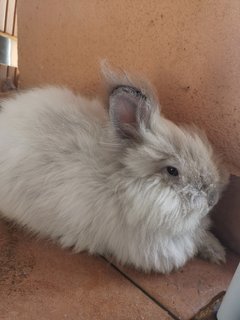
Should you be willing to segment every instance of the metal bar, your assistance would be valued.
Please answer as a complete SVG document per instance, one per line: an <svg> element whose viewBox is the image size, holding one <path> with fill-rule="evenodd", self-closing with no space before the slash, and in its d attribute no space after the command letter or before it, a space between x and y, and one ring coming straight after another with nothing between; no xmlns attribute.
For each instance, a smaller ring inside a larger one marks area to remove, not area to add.
<svg viewBox="0 0 240 320"><path fill-rule="evenodd" d="M16 18L17 10L17 0L15 0L14 13L13 20L12 35L14 35L15 31Z"/></svg>
<svg viewBox="0 0 240 320"><path fill-rule="evenodd" d="M17 63L18 58L17 51L17 41L16 37L10 36L9 36L6 34L0 32L0 64L6 65L14 67L17 67Z"/></svg>
<svg viewBox="0 0 240 320"><path fill-rule="evenodd" d="M9 0L7 0L6 3L5 15L4 24L4 34L6 32L7 24L8 14L8 10Z"/></svg>

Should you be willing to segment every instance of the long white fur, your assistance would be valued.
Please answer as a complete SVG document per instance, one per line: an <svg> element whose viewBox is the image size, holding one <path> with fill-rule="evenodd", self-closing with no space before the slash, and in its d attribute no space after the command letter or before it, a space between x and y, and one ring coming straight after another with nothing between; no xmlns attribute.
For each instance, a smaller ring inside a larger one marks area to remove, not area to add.
<svg viewBox="0 0 240 320"><path fill-rule="evenodd" d="M66 88L47 87L38 88L19 94L1 103L2 109L0 113L0 209L4 217L14 221L35 233L56 240L63 247L73 247L76 252L87 250L93 254L110 254L123 264L130 264L145 271L168 272L183 265L189 259L199 252L206 258L216 262L224 261L224 250L219 243L208 231L210 221L207 214L209 210L206 203L205 196L195 201L190 210L189 205L184 202L185 192L193 192L187 181L185 187L188 191L177 191L162 178L158 173L152 172L162 151L171 150L176 152L170 141L176 136L185 147L190 143L191 152L186 149L184 153L193 152L199 153L198 161L202 162L206 161L206 165L219 179L219 170L212 157L212 151L207 142L183 128L179 128L159 114L156 107L151 119L151 132L142 127L145 142L132 148L127 146L119 139L104 107L98 100L88 100L74 94Z"/></svg>

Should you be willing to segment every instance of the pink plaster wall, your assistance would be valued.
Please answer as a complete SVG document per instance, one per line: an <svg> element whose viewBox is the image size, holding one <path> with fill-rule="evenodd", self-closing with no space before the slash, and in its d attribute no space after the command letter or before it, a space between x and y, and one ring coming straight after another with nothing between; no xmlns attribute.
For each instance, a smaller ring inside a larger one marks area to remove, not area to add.
<svg viewBox="0 0 240 320"><path fill-rule="evenodd" d="M233 173L240 174L240 57L240 0L213 0L209 1L187 0L70 0L18 0L19 63L21 78L20 86L24 88L47 83L65 84L86 94L100 94L102 89L99 72L99 59L106 58L115 66L134 72L139 72L148 77L156 86L166 115L175 121L194 122L205 129L218 150L222 152Z"/></svg>

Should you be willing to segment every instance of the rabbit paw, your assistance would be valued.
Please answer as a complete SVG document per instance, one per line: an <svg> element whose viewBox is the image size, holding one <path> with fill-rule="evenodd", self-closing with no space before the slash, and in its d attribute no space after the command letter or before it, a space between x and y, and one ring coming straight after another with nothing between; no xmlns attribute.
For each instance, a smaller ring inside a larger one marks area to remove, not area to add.
<svg viewBox="0 0 240 320"><path fill-rule="evenodd" d="M215 237L215 236L208 232L207 235L204 240L204 243L201 243L201 245L199 248L199 254L202 258L210 261L211 262L218 264L225 263L226 261L226 256L225 249Z"/></svg>

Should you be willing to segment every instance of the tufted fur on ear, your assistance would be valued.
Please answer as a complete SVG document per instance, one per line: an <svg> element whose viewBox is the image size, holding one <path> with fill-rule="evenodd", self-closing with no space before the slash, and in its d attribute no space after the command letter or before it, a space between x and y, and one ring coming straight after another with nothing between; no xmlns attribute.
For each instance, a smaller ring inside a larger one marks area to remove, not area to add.
<svg viewBox="0 0 240 320"><path fill-rule="evenodd" d="M146 96L142 94L139 90L133 87L127 86L118 86L112 93L109 98L109 111L110 119L120 137L126 139L132 139L136 141L140 140L141 136L141 130L145 130L150 128L150 120L152 109L152 107L149 103Z"/></svg>
<svg viewBox="0 0 240 320"><path fill-rule="evenodd" d="M107 65L106 61L102 61L101 66L102 73L104 76L107 86L109 94L109 113L110 119L120 137L124 139L130 139L136 141L141 141L141 136L144 130L150 130L151 119L154 113L159 114L159 110L160 108L156 93L149 83L139 77L135 78L131 77L125 72L115 72Z"/></svg>

